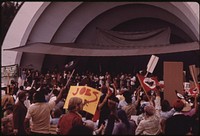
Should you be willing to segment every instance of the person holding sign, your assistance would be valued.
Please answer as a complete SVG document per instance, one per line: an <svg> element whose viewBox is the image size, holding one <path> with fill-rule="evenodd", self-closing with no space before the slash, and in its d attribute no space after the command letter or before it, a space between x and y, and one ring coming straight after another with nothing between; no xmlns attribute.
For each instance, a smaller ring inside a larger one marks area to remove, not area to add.
<svg viewBox="0 0 200 136"><path fill-rule="evenodd" d="M83 125L82 117L78 112L82 110L83 110L83 102L81 98L77 97L71 97L69 101L68 108L68 112L62 116L61 117L59 120L58 125L58 129L57 133L60 135L67 135L72 128L79 125Z"/></svg>

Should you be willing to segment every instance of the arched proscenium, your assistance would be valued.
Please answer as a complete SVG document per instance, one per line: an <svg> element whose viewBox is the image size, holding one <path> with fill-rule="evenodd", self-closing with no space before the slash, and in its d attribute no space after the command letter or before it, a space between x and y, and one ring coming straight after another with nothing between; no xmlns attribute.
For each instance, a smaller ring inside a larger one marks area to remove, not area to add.
<svg viewBox="0 0 200 136"><path fill-rule="evenodd" d="M173 22L173 20L166 20L177 25L185 32L195 41L199 41L199 35L198 8L197 3L177 2L115 2L100 2L90 2L86 3L78 2L25 2L19 11L12 23L10 27L3 43L2 50L5 49L24 45L28 43L37 42L47 42L62 41L64 38L59 36L61 35L65 36L64 42L74 42L79 35L89 23L95 19L95 18L108 10L113 8L119 6L130 4L145 4L154 6L165 10L176 16L176 17L183 22ZM2 65L20 64L22 53L18 53L10 51L2 51ZM27 59L36 57L34 64L38 64L35 67L40 70L44 57L44 55L29 54L30 57L27 57ZM194 7L198 9L194 11L192 9ZM117 19L122 21L124 20L119 18ZM183 27L186 25L188 27ZM25 61L30 61L29 59Z"/></svg>

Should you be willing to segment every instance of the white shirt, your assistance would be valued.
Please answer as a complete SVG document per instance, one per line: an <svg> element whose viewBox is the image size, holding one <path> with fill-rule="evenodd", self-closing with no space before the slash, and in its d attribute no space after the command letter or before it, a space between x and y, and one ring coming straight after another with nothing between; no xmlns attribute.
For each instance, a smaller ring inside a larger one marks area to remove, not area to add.
<svg viewBox="0 0 200 136"><path fill-rule="evenodd" d="M26 117L26 118L31 119L32 119L32 125L31 130L32 132L48 134L49 133L50 125L50 112L55 106L55 101L51 101L48 103L44 102L40 103L37 103L31 104L27 112Z"/></svg>

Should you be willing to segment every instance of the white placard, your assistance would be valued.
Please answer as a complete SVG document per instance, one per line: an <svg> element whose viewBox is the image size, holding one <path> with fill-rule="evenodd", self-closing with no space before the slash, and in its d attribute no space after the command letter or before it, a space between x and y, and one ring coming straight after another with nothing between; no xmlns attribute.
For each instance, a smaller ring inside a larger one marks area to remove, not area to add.
<svg viewBox="0 0 200 136"><path fill-rule="evenodd" d="M147 72L152 73L153 73L154 70L156 65L157 65L157 63L159 59L160 58L154 55L152 55L148 63L147 68Z"/></svg>

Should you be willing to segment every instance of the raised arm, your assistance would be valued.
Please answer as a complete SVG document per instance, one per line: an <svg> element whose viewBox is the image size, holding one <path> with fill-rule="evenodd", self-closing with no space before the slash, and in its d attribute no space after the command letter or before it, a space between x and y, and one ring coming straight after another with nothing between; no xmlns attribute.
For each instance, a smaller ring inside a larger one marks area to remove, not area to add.
<svg viewBox="0 0 200 136"><path fill-rule="evenodd" d="M140 99L140 96L141 86L139 86L136 91L138 91L136 93L136 97L135 106L137 107L139 103Z"/></svg>
<svg viewBox="0 0 200 136"><path fill-rule="evenodd" d="M111 95L109 94L108 92L102 102L98 105L98 109L100 110L107 101L109 96Z"/></svg>
<svg viewBox="0 0 200 136"><path fill-rule="evenodd" d="M117 95L117 91L116 87L114 83L110 84L113 86L114 90L115 97Z"/></svg>
<svg viewBox="0 0 200 136"><path fill-rule="evenodd" d="M62 87L58 95L56 100L55 101L56 105L62 98L62 96L65 89L66 91L66 87L64 87L66 86Z"/></svg>

